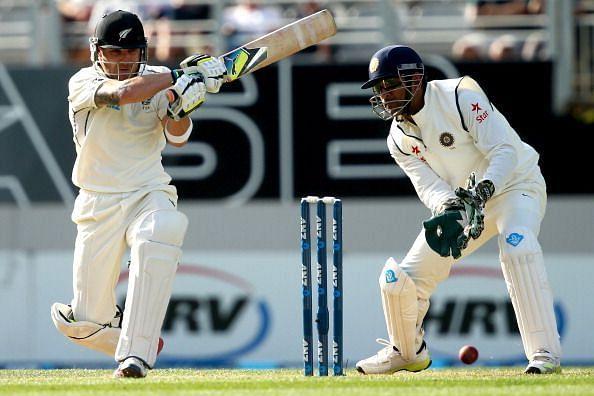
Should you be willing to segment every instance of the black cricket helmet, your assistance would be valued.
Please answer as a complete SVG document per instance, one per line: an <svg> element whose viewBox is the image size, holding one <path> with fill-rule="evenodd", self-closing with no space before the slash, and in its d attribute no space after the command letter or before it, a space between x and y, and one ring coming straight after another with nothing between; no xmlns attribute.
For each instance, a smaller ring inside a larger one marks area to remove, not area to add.
<svg viewBox="0 0 594 396"><path fill-rule="evenodd" d="M417 89L423 85L418 81L424 81L425 77L424 64L418 53L408 46L400 45L392 45L383 48L376 52L372 57L369 64L369 79L362 85L362 89L371 88L374 95L369 99L373 110L381 119L388 120L406 111ZM406 93L403 99L390 99L385 96L383 100L381 96L400 89L404 89Z"/></svg>
<svg viewBox="0 0 594 396"><path fill-rule="evenodd" d="M103 16L96 26L94 36L89 38L91 55L91 59L96 67L102 70L98 62L98 48L133 49L138 48L142 49L138 63L139 65L138 75L142 74L148 60L148 43L142 23L137 15L128 11L118 10Z"/></svg>

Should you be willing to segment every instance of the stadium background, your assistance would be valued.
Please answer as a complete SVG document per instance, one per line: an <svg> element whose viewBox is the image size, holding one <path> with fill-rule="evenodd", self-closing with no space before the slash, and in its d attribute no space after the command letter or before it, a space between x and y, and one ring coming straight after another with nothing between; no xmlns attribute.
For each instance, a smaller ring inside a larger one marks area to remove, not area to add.
<svg viewBox="0 0 594 396"><path fill-rule="evenodd" d="M344 199L345 277L345 358L351 363L377 350L374 339L385 336L376 278L387 256L402 257L429 213L420 205L409 183L393 164L384 146L388 125L374 117L367 102L368 93L360 90L370 55L386 43L401 42L417 48L428 65L430 79L468 74L477 79L523 138L541 153L541 164L550 192L548 211L540 234L555 298L566 363L593 364L594 346L585 336L594 323L589 284L593 274L592 219L594 211L594 188L584 173L591 168L587 152L592 131L592 23L587 2L547 1L544 14L480 18L470 21L464 15L465 1L367 1L320 2L336 14L339 34L328 43L332 56L320 58L316 52L300 54L227 87L195 114L195 131L186 149L165 151L164 160L181 195L180 207L191 221L179 274L163 332L167 344L159 366L298 366L301 355L301 336L298 198L304 195L334 195ZM69 344L53 327L48 313L51 303L71 298L71 259L75 230L69 218L75 191L69 180L74 154L66 102L68 78L83 64L71 56L88 35L83 23L62 24L52 1L3 2L0 20L0 285L0 299L7 324L0 329L0 367L92 367L112 364L110 359ZM455 364L455 351L470 341L481 349L481 365L522 363L521 343L509 313L509 302L498 265L496 246L491 242L480 254L464 259L435 295L427 327L429 345L438 364ZM490 36L512 33L521 38L538 31L548 51L534 59L480 60L457 59L451 48L458 38L486 27ZM221 53L225 45L218 33L223 10L234 2L204 1L211 9L210 19L201 22L200 40L213 43L213 53ZM280 7L287 22L304 2L260 1L261 5ZM182 42L198 35L178 20Z"/></svg>

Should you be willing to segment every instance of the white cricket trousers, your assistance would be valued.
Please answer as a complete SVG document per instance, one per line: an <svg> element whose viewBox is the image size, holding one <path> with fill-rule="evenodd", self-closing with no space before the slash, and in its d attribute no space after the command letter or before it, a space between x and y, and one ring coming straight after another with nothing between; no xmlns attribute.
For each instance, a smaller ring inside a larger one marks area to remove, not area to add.
<svg viewBox="0 0 594 396"><path fill-rule="evenodd" d="M537 240L546 206L546 188L537 184L533 190L513 190L497 196L488 202L485 211L485 230L478 239L470 241L467 249L463 250L461 259L468 256L483 245L494 236L498 237L501 267L516 315L527 358L531 359L537 350L544 349L559 357L561 350L554 314L553 299L546 274L541 247ZM456 261L451 257L441 257L429 247L425 239L424 230L421 230L413 245L399 266L406 272L416 285L419 310L417 324L420 327L429 307L429 299L438 284L449 276L450 269Z"/></svg>
<svg viewBox="0 0 594 396"><path fill-rule="evenodd" d="M94 322L100 324L108 323L113 319L116 312L116 296L115 291L122 268L124 255L127 248L135 242L135 236L143 219L155 211L166 210L177 210L177 194L174 186L165 185L128 193L99 193L81 190L75 202L71 220L77 225L77 234L75 246L73 266L73 292L72 307L75 319Z"/></svg>

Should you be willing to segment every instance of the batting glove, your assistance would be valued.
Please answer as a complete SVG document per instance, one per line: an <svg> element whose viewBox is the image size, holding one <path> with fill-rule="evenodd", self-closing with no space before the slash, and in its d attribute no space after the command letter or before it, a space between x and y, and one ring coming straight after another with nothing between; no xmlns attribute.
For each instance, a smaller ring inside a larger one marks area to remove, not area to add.
<svg viewBox="0 0 594 396"><path fill-rule="evenodd" d="M227 70L223 61L218 58L203 54L189 56L180 63L180 65L185 74L192 76L196 74L199 74L203 76L207 92L212 93L218 93L224 81L224 78L227 74Z"/></svg>
<svg viewBox="0 0 594 396"><path fill-rule="evenodd" d="M180 76L172 87L172 91L174 92L175 99L169 103L167 112L169 117L175 121L178 121L185 117L204 103L206 94L206 88L200 76L191 77L185 74Z"/></svg>

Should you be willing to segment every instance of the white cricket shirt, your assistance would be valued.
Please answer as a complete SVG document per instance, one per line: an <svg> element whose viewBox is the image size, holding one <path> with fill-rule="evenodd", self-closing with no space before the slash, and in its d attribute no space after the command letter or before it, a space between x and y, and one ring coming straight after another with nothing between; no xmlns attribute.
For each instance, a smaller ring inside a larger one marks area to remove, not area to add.
<svg viewBox="0 0 594 396"><path fill-rule="evenodd" d="M539 155L532 147L523 142L501 113L492 105L478 84L468 76L462 78L428 81L424 99L424 107L412 117L415 123L393 120L387 142L391 155L411 180L421 201L434 213L447 198L455 197L454 190L458 187L464 187L467 179L472 171L476 172L478 181L484 178L493 181L496 195L514 189L528 188L534 183L545 185L538 164Z"/></svg>
<svg viewBox="0 0 594 396"><path fill-rule="evenodd" d="M110 193L134 191L148 186L168 184L171 179L164 169L161 162L161 153L166 143L161 122L166 115L168 102L163 90L153 97L142 102L116 106L97 107L94 101L95 92L107 78L92 67L82 69L70 78L69 85L69 114L77 156L72 173L72 180L75 185L85 190ZM147 65L144 74L168 72L169 68Z"/></svg>

